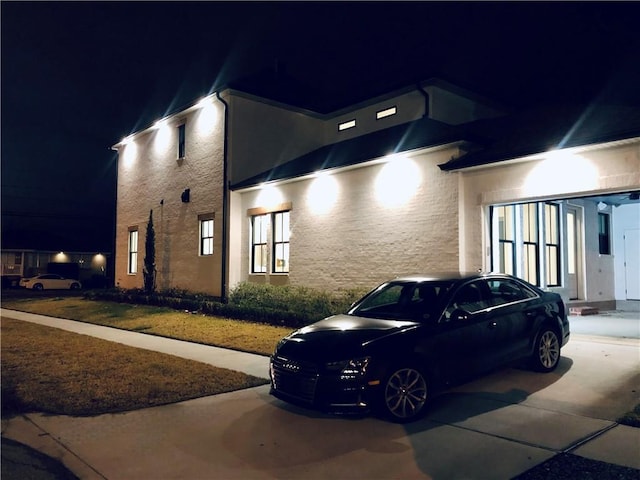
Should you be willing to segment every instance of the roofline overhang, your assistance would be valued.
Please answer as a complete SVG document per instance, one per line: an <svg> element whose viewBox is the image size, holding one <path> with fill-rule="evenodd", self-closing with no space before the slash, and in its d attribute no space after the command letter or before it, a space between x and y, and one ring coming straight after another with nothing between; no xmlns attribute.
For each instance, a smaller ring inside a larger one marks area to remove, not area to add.
<svg viewBox="0 0 640 480"><path fill-rule="evenodd" d="M230 189L235 192L244 193L260 189L266 186L282 185L310 179L315 177L322 173L326 173L335 174L388 162L392 158L396 158L402 156L408 156L413 157L420 154L431 153L452 148L456 148L466 144L466 141L456 141L425 147L421 147L409 150L384 155L359 163L348 165L323 169L312 172L296 175L286 178L265 181L246 186L240 187L232 185Z"/></svg>
<svg viewBox="0 0 640 480"><path fill-rule="evenodd" d="M501 166L542 160L546 158L553 152L562 152L574 154L607 149L625 145L630 145L636 143L640 143L640 136L636 136L623 139L605 142L588 144L539 152L518 157L500 159L499 157L495 160L485 163L474 165L456 167L455 164L448 166L449 162L438 165L440 169L447 172L452 171L471 171L501 167Z"/></svg>

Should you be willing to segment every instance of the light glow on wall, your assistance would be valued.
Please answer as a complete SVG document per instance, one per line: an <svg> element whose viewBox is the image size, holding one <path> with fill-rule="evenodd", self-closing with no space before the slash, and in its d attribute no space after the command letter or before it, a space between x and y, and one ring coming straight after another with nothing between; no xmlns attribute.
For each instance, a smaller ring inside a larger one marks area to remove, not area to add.
<svg viewBox="0 0 640 480"><path fill-rule="evenodd" d="M283 198L282 193L279 188L272 185L265 185L260 191L257 198L258 205L265 208L274 208L279 205L283 203Z"/></svg>
<svg viewBox="0 0 640 480"><path fill-rule="evenodd" d="M338 184L335 177L325 172L322 172L315 177L311 182L307 195L308 206L311 211L316 214L325 214L329 212L336 203L338 196Z"/></svg>
<svg viewBox="0 0 640 480"><path fill-rule="evenodd" d="M197 105L200 109L197 116L197 122L196 127L199 134L207 134L211 133L217 124L220 116L217 106L213 101L213 97L209 96L199 101Z"/></svg>
<svg viewBox="0 0 640 480"><path fill-rule="evenodd" d="M63 252L60 252L54 256L54 262L61 263L66 263L70 260L68 255Z"/></svg>
<svg viewBox="0 0 640 480"><path fill-rule="evenodd" d="M538 196L562 193L583 192L594 190L598 188L599 172L590 160L569 151L558 150L550 152L546 158L539 162L526 177L523 186L524 191L527 196Z"/></svg>
<svg viewBox="0 0 640 480"><path fill-rule="evenodd" d="M414 196L422 180L421 171L413 160L405 157L396 157L387 162L378 175L375 182L375 191L376 197L381 204L386 207L395 207L400 206L408 202L410 198Z"/></svg>
<svg viewBox="0 0 640 480"><path fill-rule="evenodd" d="M166 120L159 120L154 126L155 130L156 129L154 141L154 146L156 153L160 154L166 152L169 148L171 143L172 133L172 129L169 122Z"/></svg>
<svg viewBox="0 0 640 480"><path fill-rule="evenodd" d="M125 139L122 141L121 154L124 166L127 168L133 165L137 156L137 145L133 139Z"/></svg>

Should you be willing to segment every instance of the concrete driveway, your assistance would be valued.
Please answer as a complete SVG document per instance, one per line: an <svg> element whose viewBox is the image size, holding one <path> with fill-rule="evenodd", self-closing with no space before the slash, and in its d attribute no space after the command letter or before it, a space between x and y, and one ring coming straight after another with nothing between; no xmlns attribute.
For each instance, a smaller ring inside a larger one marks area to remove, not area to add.
<svg viewBox="0 0 640 480"><path fill-rule="evenodd" d="M640 430L615 424L616 418L640 402L640 361L638 340L575 336L563 350L563 357L557 372L545 375L518 369L506 369L453 390L435 400L427 417L406 427L372 418L346 418L324 415L290 406L269 396L267 386L138 411L84 418L32 414L3 423L3 436L25 443L61 461L83 479L271 479L384 478L509 479L562 452L640 469Z"/></svg>

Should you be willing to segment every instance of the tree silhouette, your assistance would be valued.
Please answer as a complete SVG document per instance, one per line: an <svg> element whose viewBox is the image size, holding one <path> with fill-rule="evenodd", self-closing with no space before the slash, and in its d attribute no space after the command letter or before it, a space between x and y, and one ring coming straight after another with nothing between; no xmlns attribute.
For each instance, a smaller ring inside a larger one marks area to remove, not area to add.
<svg viewBox="0 0 640 480"><path fill-rule="evenodd" d="M153 211L151 209L147 226L145 244L145 252L143 276L144 278L144 289L146 293L154 293L156 286L156 277L155 254L155 232L153 224Z"/></svg>

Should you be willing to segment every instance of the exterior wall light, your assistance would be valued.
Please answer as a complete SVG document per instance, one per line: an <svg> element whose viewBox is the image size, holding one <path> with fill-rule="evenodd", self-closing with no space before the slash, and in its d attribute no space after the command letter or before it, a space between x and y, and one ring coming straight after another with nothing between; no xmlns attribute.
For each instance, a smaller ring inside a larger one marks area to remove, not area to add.
<svg viewBox="0 0 640 480"><path fill-rule="evenodd" d="M590 160L569 151L558 150L551 152L542 160L535 165L525 179L523 186L526 195L531 197L570 193L586 192L598 189L599 172Z"/></svg>
<svg viewBox="0 0 640 480"><path fill-rule="evenodd" d="M319 173L311 182L307 196L308 205L311 211L316 214L327 214L335 204L338 197L338 183L335 178L335 177L326 173Z"/></svg>
<svg viewBox="0 0 640 480"><path fill-rule="evenodd" d="M396 158L385 164L377 176L375 183L375 191L376 197L381 204L386 207L395 207L403 205L411 199L415 194L422 181L421 171L413 160L406 158Z"/></svg>

